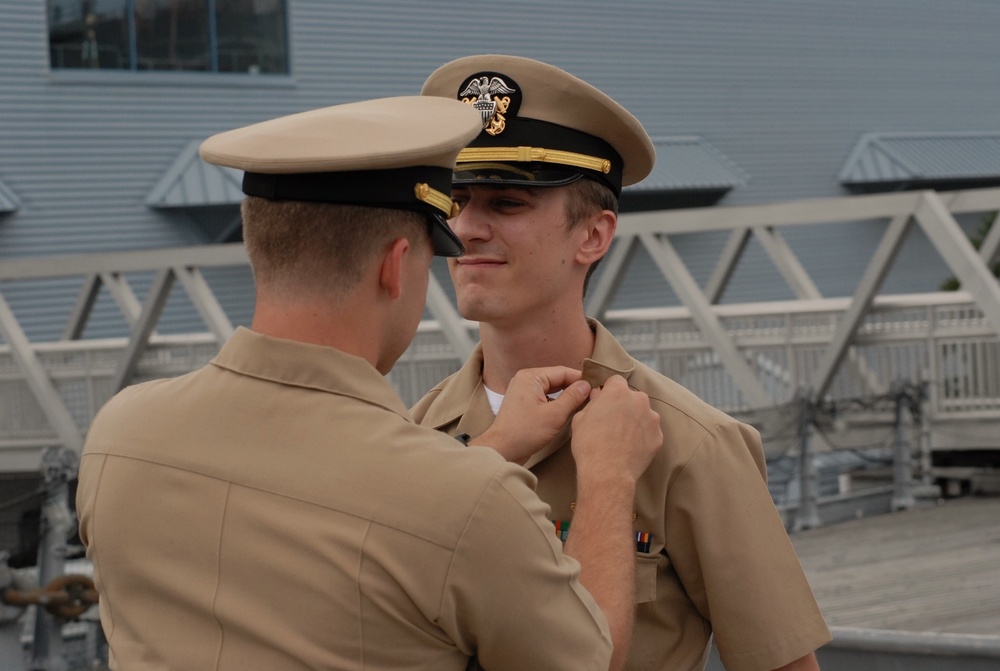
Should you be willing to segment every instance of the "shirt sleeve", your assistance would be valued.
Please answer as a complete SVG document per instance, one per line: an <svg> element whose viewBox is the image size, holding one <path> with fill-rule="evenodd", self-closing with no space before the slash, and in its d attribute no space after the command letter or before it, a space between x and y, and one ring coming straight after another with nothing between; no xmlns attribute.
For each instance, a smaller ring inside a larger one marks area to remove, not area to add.
<svg viewBox="0 0 1000 671"><path fill-rule="evenodd" d="M608 668L612 646L608 626L595 601L579 582L579 563L563 554L546 514L549 508L536 497L530 485L533 476L518 467L505 465L484 493L456 549L442 596L441 625L463 650L474 651L482 667L491 671L534 669L577 671L590 669L604 671Z"/></svg>
<svg viewBox="0 0 1000 671"><path fill-rule="evenodd" d="M757 432L748 426L734 422L712 428L671 486L666 513L667 551L688 593L703 616L710 620L722 661L732 671L752 671L777 668L805 655L831 640L829 633L767 487L763 469L763 452Z"/></svg>

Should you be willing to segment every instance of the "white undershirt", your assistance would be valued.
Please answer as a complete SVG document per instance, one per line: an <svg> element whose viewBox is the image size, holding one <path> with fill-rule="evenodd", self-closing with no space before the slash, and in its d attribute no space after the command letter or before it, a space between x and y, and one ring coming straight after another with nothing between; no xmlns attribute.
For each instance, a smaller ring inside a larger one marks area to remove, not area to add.
<svg viewBox="0 0 1000 671"><path fill-rule="evenodd" d="M505 397L504 395L494 391L484 385L485 391L492 411L495 417L497 415ZM546 396L551 399L557 398L563 391L559 390Z"/></svg>

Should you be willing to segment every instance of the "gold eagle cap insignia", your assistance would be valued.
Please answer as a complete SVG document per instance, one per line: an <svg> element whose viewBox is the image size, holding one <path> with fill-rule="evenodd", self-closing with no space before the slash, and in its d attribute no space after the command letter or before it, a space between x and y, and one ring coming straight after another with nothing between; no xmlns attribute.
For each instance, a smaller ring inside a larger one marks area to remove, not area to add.
<svg viewBox="0 0 1000 671"><path fill-rule="evenodd" d="M484 131L493 136L502 133L506 126L505 114L510 106L511 99L507 94L513 93L516 89L510 87L501 77L495 76L491 78L483 76L473 78L459 94L463 103L470 104L479 111L482 118Z"/></svg>

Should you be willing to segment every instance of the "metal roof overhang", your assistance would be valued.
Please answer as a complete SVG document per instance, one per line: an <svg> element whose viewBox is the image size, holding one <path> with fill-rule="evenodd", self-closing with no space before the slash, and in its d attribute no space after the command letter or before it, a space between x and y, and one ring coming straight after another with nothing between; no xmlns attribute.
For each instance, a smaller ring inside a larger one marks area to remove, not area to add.
<svg viewBox="0 0 1000 671"><path fill-rule="evenodd" d="M686 207L713 204L732 188L746 184L747 176L739 167L699 136L671 136L652 138L656 151L656 161L652 171L642 182L623 188L620 208L624 211Z"/></svg>
<svg viewBox="0 0 1000 671"><path fill-rule="evenodd" d="M863 135L852 151L839 175L840 182L848 188L867 191L901 189L931 186L961 188L972 185L983 186L1000 183L1000 131L974 132L872 133Z"/></svg>
<svg viewBox="0 0 1000 671"><path fill-rule="evenodd" d="M244 197L241 186L243 171L205 163L200 158L197 151L202 141L198 140L190 143L183 149L146 198L146 204L154 208L195 208L239 205Z"/></svg>

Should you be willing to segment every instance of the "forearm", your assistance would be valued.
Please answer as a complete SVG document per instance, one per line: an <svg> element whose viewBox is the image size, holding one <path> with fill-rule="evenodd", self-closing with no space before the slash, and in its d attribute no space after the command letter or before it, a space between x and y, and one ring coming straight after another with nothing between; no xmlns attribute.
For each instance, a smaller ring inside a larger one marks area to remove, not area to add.
<svg viewBox="0 0 1000 671"><path fill-rule="evenodd" d="M577 559L581 566L580 581L592 595L608 621L614 648L610 669L614 671L623 668L628 654L635 612L635 562L631 520L635 485L627 482L612 486L607 483L590 485L581 479L578 483L577 502L572 523L565 547L565 553Z"/></svg>
<svg viewBox="0 0 1000 671"><path fill-rule="evenodd" d="M503 433L502 429L494 425L477 437L471 438L466 435L464 442L470 446L481 446L491 448L502 456L506 461L522 465L530 455L523 454L518 449L522 447L517 441Z"/></svg>

